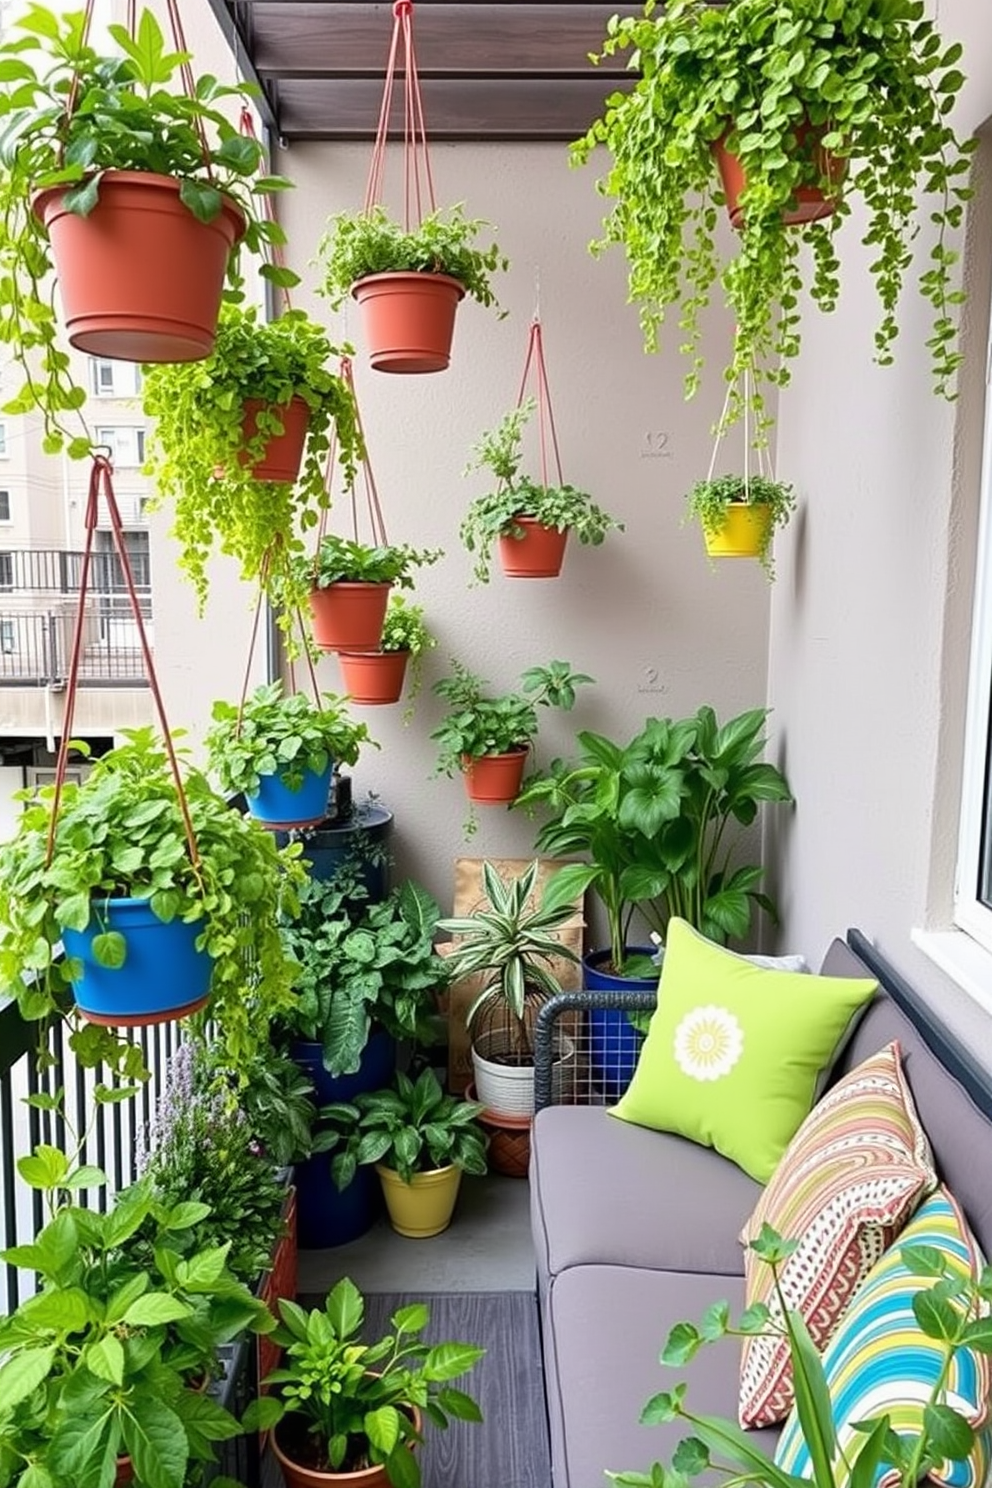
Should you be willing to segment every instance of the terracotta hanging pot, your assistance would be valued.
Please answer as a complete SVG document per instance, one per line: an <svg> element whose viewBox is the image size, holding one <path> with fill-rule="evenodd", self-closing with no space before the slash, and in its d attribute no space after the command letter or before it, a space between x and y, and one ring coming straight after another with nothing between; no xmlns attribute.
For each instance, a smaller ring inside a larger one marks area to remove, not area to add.
<svg viewBox="0 0 992 1488"><path fill-rule="evenodd" d="M400 699L404 685L406 669L410 654L408 650L399 651L339 652L339 658L345 691L354 703L368 705L386 705L395 703Z"/></svg>
<svg viewBox="0 0 992 1488"><path fill-rule="evenodd" d="M528 750L524 747L509 752L482 756L462 756L462 767L468 799L478 804L493 805L507 804L515 800L520 791Z"/></svg>
<svg viewBox="0 0 992 1488"><path fill-rule="evenodd" d="M830 194L815 186L800 186L797 190L794 206L783 213L782 221L786 225L799 225L823 219L833 213L846 172L848 162L817 146L816 151L817 165L821 173L836 188ZM740 160L725 147L726 133L713 146L731 224L739 229L743 222L743 211L738 203L746 184L746 176ZM800 148L811 131L817 137L822 137L827 127L802 124L795 130Z"/></svg>
<svg viewBox="0 0 992 1488"><path fill-rule="evenodd" d="M525 536L501 535L498 540L500 560L503 571L507 577L526 578L551 578L560 575L568 537L568 530L549 527L530 517L517 515L513 520L523 531Z"/></svg>
<svg viewBox="0 0 992 1488"><path fill-rule="evenodd" d="M373 369L393 373L427 373L445 370L449 364L457 304L465 295L464 286L452 276L420 272L391 272L364 277L354 285L351 292L361 308L365 342Z"/></svg>
<svg viewBox="0 0 992 1488"><path fill-rule="evenodd" d="M283 432L269 438L263 456L253 465L252 474L257 480L293 483L297 480L302 462L310 418L310 407L302 397L294 396L288 404L276 406L272 411L282 420ZM243 430L246 444L256 435L256 417L263 405L261 400L251 399L245 401Z"/></svg>
<svg viewBox="0 0 992 1488"><path fill-rule="evenodd" d="M727 505L723 522L719 527L703 524L704 539L707 553L712 557L759 557L767 541L772 518L772 508L766 504L751 504L732 502Z"/></svg>
<svg viewBox="0 0 992 1488"><path fill-rule="evenodd" d="M379 648L391 584L387 583L337 581L323 588L314 588L310 594L313 640L323 650L373 651Z"/></svg>
<svg viewBox="0 0 992 1488"><path fill-rule="evenodd" d="M37 194L32 205L48 231L68 338L72 346L99 357L138 362L182 362L205 358L213 350L219 308L230 252L245 230L245 217L233 202L225 197L220 213L209 223L200 222L179 200L179 183L170 177L147 172L107 171L101 178L98 203L85 218L64 208L64 189L50 188Z"/></svg>

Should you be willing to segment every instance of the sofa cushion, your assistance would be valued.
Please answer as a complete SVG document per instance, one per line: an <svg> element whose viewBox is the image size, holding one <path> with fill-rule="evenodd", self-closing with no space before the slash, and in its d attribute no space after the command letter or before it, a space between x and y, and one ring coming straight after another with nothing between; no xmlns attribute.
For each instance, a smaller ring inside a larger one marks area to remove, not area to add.
<svg viewBox="0 0 992 1488"><path fill-rule="evenodd" d="M686 921L671 919L657 1002L631 1084L612 1112L622 1120L676 1133L717 1149L760 1182L767 1182L792 1136L811 1108L821 1080L847 1038L852 1021L877 989L874 979L822 977L762 968L700 936Z"/></svg>
<svg viewBox="0 0 992 1488"><path fill-rule="evenodd" d="M849 1073L819 1100L792 1140L741 1235L747 1246L766 1224L798 1245L779 1272L780 1292L787 1306L801 1312L816 1348L822 1350L862 1281L903 1227L922 1198L937 1185L932 1155L902 1073L898 1044L892 1043ZM739 1417L743 1426L767 1425L785 1418L793 1398L790 1350L783 1333L766 1334L743 1339ZM783 1315L771 1270L749 1247L745 1253L746 1302L767 1305L778 1323Z"/></svg>
<svg viewBox="0 0 992 1488"><path fill-rule="evenodd" d="M532 1135L530 1180L533 1231L540 1275L556 1274L571 1266L595 1263L735 1275L743 1272L743 1250L737 1237L760 1192L758 1185L718 1153L678 1137L611 1120L602 1107L562 1107L542 1109L536 1116Z"/></svg>
<svg viewBox="0 0 992 1488"><path fill-rule="evenodd" d="M843 1454L849 1459L852 1447L864 1437L854 1424L888 1414L893 1428L903 1435L918 1436L924 1405L943 1368L944 1350L940 1342L924 1333L912 1310L915 1296L933 1285L932 1279L913 1274L901 1259L902 1246L911 1244L936 1248L958 1276L977 1275L984 1259L955 1201L942 1187L921 1206L900 1237L869 1274L824 1352L823 1362L837 1435L838 1455L834 1463L834 1482L840 1488L849 1479ZM946 1379L947 1397L975 1429L989 1418L992 1364L988 1356L963 1347L956 1351ZM988 1444L984 1433L978 1432L970 1459L961 1463L947 1463L928 1474L932 1480L960 1488L978 1488L986 1481ZM790 1473L809 1476L811 1459L794 1408L784 1427L775 1460ZM885 1488L900 1481L896 1468L877 1475L874 1488Z"/></svg>
<svg viewBox="0 0 992 1488"><path fill-rule="evenodd" d="M639 1416L649 1397L684 1380L688 1383L687 1405L693 1410L733 1417L737 1389L738 1351L735 1338L707 1345L689 1365L676 1369L660 1365L658 1356L674 1323L698 1319L715 1300L727 1298L733 1315L741 1310L743 1279L606 1266L573 1267L553 1279L542 1313L554 1484L575 1488L606 1488L605 1469L646 1471L654 1460L668 1463L678 1442L691 1433L685 1423L641 1426ZM753 1432L753 1443L772 1454L777 1432Z"/></svg>

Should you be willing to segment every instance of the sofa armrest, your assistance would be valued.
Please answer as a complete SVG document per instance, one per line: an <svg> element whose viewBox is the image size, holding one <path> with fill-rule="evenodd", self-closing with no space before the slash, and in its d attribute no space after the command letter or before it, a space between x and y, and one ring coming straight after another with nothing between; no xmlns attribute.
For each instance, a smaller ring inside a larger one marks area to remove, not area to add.
<svg viewBox="0 0 992 1488"><path fill-rule="evenodd" d="M555 1103L575 1102L577 1098L589 1103L604 1103L616 1097L599 1097L590 1089L584 1089L581 1098L575 1095L575 1083L553 1080L553 1065L564 1031L576 1046L580 1064L584 1058L587 1046L588 1013L592 1010L605 1009L629 1012L652 1012L657 1005L657 990L628 991L588 990L561 993L550 999L541 1009L536 1020L534 1037L535 1111Z"/></svg>

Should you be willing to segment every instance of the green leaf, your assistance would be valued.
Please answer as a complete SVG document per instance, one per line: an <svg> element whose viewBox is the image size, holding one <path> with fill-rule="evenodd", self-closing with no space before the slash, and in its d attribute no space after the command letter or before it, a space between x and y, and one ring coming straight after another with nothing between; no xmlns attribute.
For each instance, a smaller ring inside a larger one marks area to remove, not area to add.
<svg viewBox="0 0 992 1488"><path fill-rule="evenodd" d="M78 1190L105 1187L109 1181L102 1169L91 1165L81 1165L66 1176L61 1186L70 1190Z"/></svg>
<svg viewBox="0 0 992 1488"><path fill-rule="evenodd" d="M56 1354L55 1346L27 1349L13 1355L0 1369L0 1414L7 1413L33 1393L36 1388L46 1379L52 1367Z"/></svg>
<svg viewBox="0 0 992 1488"><path fill-rule="evenodd" d="M189 1453L187 1439L179 1416L161 1400L150 1393L143 1393L139 1403L135 1404L133 1413L126 1414L123 1419L124 1443L134 1463L136 1478L146 1488L183 1488Z"/></svg>
<svg viewBox="0 0 992 1488"><path fill-rule="evenodd" d="M124 1349L117 1337L109 1334L90 1345L85 1351L83 1357L86 1367L98 1377L118 1386L122 1385L125 1365Z"/></svg>
<svg viewBox="0 0 992 1488"><path fill-rule="evenodd" d="M162 1292L148 1292L136 1299L129 1307L122 1320L130 1326L142 1326L153 1327L163 1325L190 1316L192 1312L191 1306L178 1298Z"/></svg>
<svg viewBox="0 0 992 1488"><path fill-rule="evenodd" d="M53 1189L62 1185L69 1169L68 1158L58 1149L41 1143L34 1149L32 1154L18 1159L17 1166L19 1174L28 1185L37 1189Z"/></svg>
<svg viewBox="0 0 992 1488"><path fill-rule="evenodd" d="M109 931L96 935L93 939L91 949L96 962L105 968L116 970L124 966L127 955L127 944L124 936L116 931Z"/></svg>
<svg viewBox="0 0 992 1488"><path fill-rule="evenodd" d="M924 1410L924 1427L929 1439L929 1445L939 1457L955 1462L965 1462L974 1447L975 1432L967 1420L955 1409L943 1403L929 1403Z"/></svg>

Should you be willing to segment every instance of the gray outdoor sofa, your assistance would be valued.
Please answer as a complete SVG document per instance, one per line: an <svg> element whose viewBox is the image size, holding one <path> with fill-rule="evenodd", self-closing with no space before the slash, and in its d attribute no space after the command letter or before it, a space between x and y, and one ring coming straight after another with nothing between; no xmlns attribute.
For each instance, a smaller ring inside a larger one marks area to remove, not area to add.
<svg viewBox="0 0 992 1488"><path fill-rule="evenodd" d="M739 1311L743 1295L743 1254L738 1235L759 1194L759 1184L718 1153L682 1138L617 1121L598 1105L545 1105L533 1126L530 1181L554 1488L605 1488L604 1470L646 1470L654 1459L667 1462L685 1427L639 1425L640 1408L651 1395L685 1378L692 1408L736 1418L739 1342L730 1339L704 1349L690 1366L678 1371L659 1365L658 1354L672 1324L683 1319L697 1321L709 1304L724 1297ZM835 1073L839 1075L897 1038L902 1048L906 1075L936 1157L939 1174L958 1199L986 1255L992 1257L992 1079L855 930L831 945L821 969L826 975L875 975L881 986L847 1047ZM597 993L565 994L543 1013L537 1075L538 1105L550 1095L550 1050L556 1018L576 1015ZM774 1447L775 1430L754 1431L755 1442Z"/></svg>

